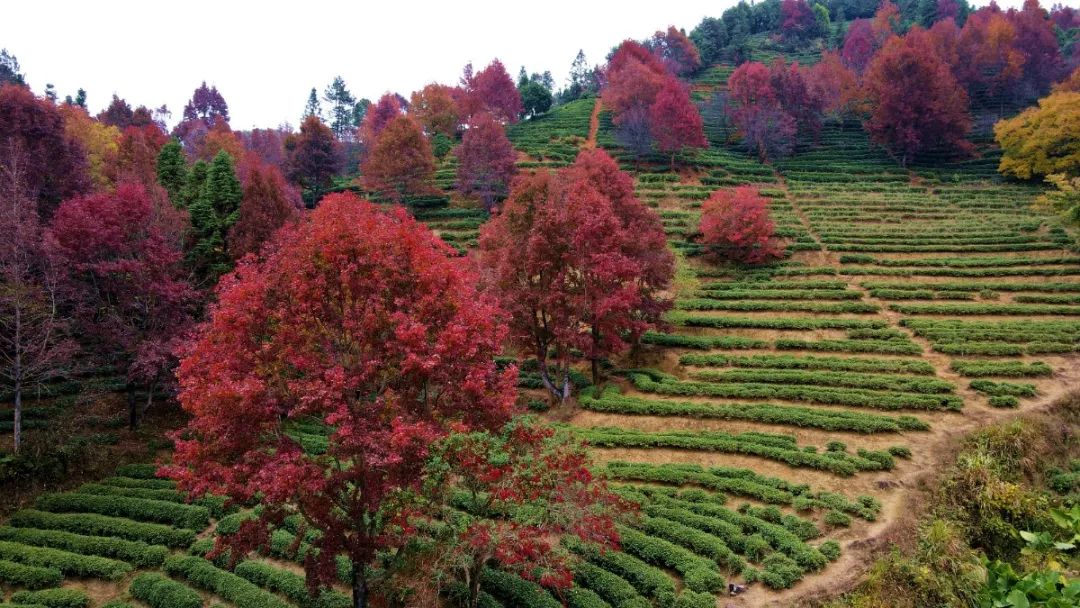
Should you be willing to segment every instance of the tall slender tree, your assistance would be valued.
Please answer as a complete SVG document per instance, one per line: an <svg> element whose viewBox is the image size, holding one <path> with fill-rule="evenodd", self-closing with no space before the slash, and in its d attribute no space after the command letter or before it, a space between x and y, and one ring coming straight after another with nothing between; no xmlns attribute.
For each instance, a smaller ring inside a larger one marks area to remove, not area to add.
<svg viewBox="0 0 1080 608"><path fill-rule="evenodd" d="M349 91L342 77L337 75L329 86L328 85L323 94L323 99L329 106L328 110L329 126L339 141L346 142L352 141L355 137L357 125L354 121L354 111L356 99Z"/></svg>

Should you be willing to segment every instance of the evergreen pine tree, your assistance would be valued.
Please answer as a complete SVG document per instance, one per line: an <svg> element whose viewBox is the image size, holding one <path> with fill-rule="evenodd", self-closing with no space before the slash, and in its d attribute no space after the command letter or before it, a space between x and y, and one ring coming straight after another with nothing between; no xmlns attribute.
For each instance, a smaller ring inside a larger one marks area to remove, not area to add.
<svg viewBox="0 0 1080 608"><path fill-rule="evenodd" d="M188 263L196 277L206 284L211 284L231 269L231 260L227 252L226 236L230 228L237 221L242 194L242 187L235 173L231 156L221 150L209 165L202 164L200 171L205 173L200 193L189 206L193 237L192 247L188 255ZM193 191L195 184L193 180L188 182ZM192 171L192 176L196 174L197 164Z"/></svg>
<svg viewBox="0 0 1080 608"><path fill-rule="evenodd" d="M198 200L201 196L206 179L208 170L208 165L205 161L199 160L193 164L181 189L179 199L182 207L190 209Z"/></svg>
<svg viewBox="0 0 1080 608"><path fill-rule="evenodd" d="M208 168L206 180L203 189L202 197L208 200L219 217L223 229L227 230L236 221L240 203L242 199L242 187L236 175L232 157L224 151L220 151L214 158Z"/></svg>
<svg viewBox="0 0 1080 608"><path fill-rule="evenodd" d="M165 189L174 205L178 207L187 206L180 196L187 182L188 172L186 161L180 144L176 139L172 139L162 147L157 159L157 181Z"/></svg>
<svg viewBox="0 0 1080 608"><path fill-rule="evenodd" d="M312 87L301 118L301 121L306 118L313 115L321 118L321 113L322 111L316 88Z"/></svg>
<svg viewBox="0 0 1080 608"><path fill-rule="evenodd" d="M915 22L927 28L931 27L937 19L937 0L919 0L916 9Z"/></svg>
<svg viewBox="0 0 1080 608"><path fill-rule="evenodd" d="M329 105L329 126L339 141L351 141L359 124L355 119L355 113L356 99L347 88L342 76L337 76L324 92L324 99Z"/></svg>

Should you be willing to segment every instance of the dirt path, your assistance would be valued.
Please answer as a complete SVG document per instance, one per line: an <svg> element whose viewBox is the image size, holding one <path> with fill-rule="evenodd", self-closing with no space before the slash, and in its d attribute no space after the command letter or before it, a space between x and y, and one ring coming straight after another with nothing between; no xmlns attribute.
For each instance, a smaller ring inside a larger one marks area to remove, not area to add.
<svg viewBox="0 0 1080 608"><path fill-rule="evenodd" d="M601 109L601 99L597 98L594 105L590 119L589 131L587 139L584 145L584 149L594 149L596 146L596 140L599 128L599 117Z"/></svg>

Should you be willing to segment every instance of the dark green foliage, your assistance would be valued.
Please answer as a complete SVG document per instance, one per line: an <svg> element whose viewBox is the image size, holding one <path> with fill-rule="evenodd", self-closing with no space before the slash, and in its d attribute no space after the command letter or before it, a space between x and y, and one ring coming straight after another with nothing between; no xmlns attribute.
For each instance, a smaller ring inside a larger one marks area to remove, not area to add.
<svg viewBox="0 0 1080 608"><path fill-rule="evenodd" d="M240 204L243 194L240 182L236 175L231 156L222 150L215 157L207 169L205 180L197 197L189 206L194 242L188 256L188 263L198 277L211 282L231 268L231 261L227 253L226 239L229 230L238 218Z"/></svg>
<svg viewBox="0 0 1080 608"><path fill-rule="evenodd" d="M129 591L134 598L147 604L152 608L202 608L203 602L199 594L194 590L183 584L157 573L146 573L138 576L132 581Z"/></svg>
<svg viewBox="0 0 1080 608"><path fill-rule="evenodd" d="M538 608L560 608L561 604L545 590L535 583L526 580L514 574L488 568L484 570L481 582L482 588L493 596L505 606L526 606Z"/></svg>
<svg viewBox="0 0 1080 608"><path fill-rule="evenodd" d="M283 595L302 608L349 608L351 604L349 598L333 590L324 590L316 597L309 594L304 576L300 575L259 562L246 561L237 565L234 571L236 575L241 577L263 588Z"/></svg>
<svg viewBox="0 0 1080 608"><path fill-rule="evenodd" d="M131 566L124 562L103 557L87 556L57 549L38 547L5 541L0 541L0 559L43 568L54 568L68 576L99 578L110 580L116 580L121 578L132 570Z"/></svg>
<svg viewBox="0 0 1080 608"><path fill-rule="evenodd" d="M124 539L162 545L175 548L189 546L195 539L196 534L193 530L174 528L167 525L134 521L130 519L85 513L52 513L34 510L22 510L14 514L9 521L9 526L60 530L97 536L113 536Z"/></svg>
<svg viewBox="0 0 1080 608"><path fill-rule="evenodd" d="M22 604L33 604L45 606L49 608L89 608L91 599L82 591L71 589L47 589L39 591L21 591L12 595L11 602Z"/></svg>
<svg viewBox="0 0 1080 608"><path fill-rule="evenodd" d="M168 555L168 548L161 545L152 545L142 542L125 540L113 537L89 536L57 530L41 530L30 528L17 528L4 526L0 528L0 540L10 541L28 545L66 550L75 553L112 558L130 563L140 567L150 567L159 566Z"/></svg>
<svg viewBox="0 0 1080 608"><path fill-rule="evenodd" d="M163 146L157 158L157 181L165 190L174 206L181 207L186 207L188 202L184 200L182 193L188 181L188 166L181 145L176 139L172 139Z"/></svg>
<svg viewBox="0 0 1080 608"><path fill-rule="evenodd" d="M288 608L287 604L272 594L258 587L240 576L218 568L207 560L192 556L174 556L165 561L164 569L168 574L186 579L195 586L209 591L233 604L238 608Z"/></svg>
<svg viewBox="0 0 1080 608"><path fill-rule="evenodd" d="M58 569L51 567L32 566L21 563L0 559L0 582L5 585L33 589L37 589L59 585L63 578L63 574Z"/></svg>
<svg viewBox="0 0 1080 608"><path fill-rule="evenodd" d="M209 511L206 507L156 500L152 500L119 496L104 496L76 493L54 493L41 495L35 502L35 507L40 510L58 513L93 513L116 517L124 517L141 521L168 524L181 528L202 529L209 525L210 517Z"/></svg>

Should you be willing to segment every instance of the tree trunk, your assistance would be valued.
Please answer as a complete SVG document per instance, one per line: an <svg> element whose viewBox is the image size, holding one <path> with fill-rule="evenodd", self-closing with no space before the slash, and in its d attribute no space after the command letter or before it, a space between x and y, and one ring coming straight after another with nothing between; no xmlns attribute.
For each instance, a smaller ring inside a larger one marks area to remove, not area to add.
<svg viewBox="0 0 1080 608"><path fill-rule="evenodd" d="M153 397L156 386L156 382L152 382L147 388L147 396L146 401L141 410L139 414L139 421L146 417L145 416L152 404Z"/></svg>
<svg viewBox="0 0 1080 608"><path fill-rule="evenodd" d="M364 572L364 566L354 561L352 567L352 590L353 600L352 604L353 608L366 608L368 601L368 590Z"/></svg>
<svg viewBox="0 0 1080 608"><path fill-rule="evenodd" d="M480 584L481 574L481 568L474 568L466 574L469 578L468 583L468 590L469 596L468 598L469 608L477 608L479 603Z"/></svg>
<svg viewBox="0 0 1080 608"><path fill-rule="evenodd" d="M19 453L21 445L22 417L22 390L21 379L17 378L14 384L14 424L13 422L14 440L13 449L15 454Z"/></svg>
<svg viewBox="0 0 1080 608"><path fill-rule="evenodd" d="M599 385L599 363L598 350L601 336L598 328L594 323L591 329L592 344L593 346L591 360L591 365L592 381L594 385Z"/></svg>
<svg viewBox="0 0 1080 608"><path fill-rule="evenodd" d="M132 431L136 431L138 424L138 407L136 399L136 393L134 384L128 382L127 389L127 395L129 415L129 429Z"/></svg>

